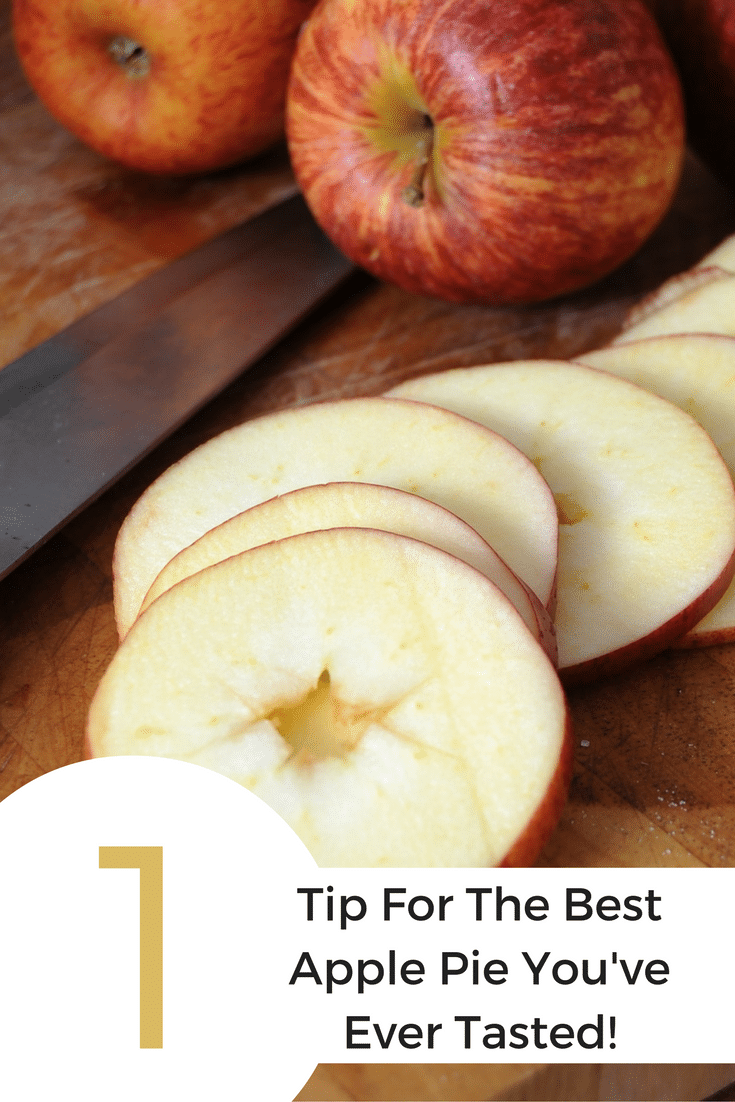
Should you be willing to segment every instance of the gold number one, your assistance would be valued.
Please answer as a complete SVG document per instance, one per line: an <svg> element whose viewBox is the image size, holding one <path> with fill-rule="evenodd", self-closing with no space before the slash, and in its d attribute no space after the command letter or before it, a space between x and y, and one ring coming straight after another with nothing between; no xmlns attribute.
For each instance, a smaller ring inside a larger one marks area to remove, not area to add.
<svg viewBox="0 0 735 1102"><path fill-rule="evenodd" d="M140 906L140 1048L162 1048L163 969L162 874L163 846L126 847L122 846L99 846L99 868L136 868L140 870L139 886Z"/></svg>

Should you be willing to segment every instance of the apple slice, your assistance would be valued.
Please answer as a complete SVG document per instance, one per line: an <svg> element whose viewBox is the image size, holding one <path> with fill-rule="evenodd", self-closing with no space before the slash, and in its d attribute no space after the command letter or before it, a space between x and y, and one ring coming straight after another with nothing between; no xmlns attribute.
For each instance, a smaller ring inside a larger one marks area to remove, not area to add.
<svg viewBox="0 0 735 1102"><path fill-rule="evenodd" d="M256 546L303 532L336 527L361 527L393 532L426 542L442 549L473 566L495 583L514 605L555 664L557 656L555 633L550 614L533 592L524 585L474 529L447 510L414 494L392 488L365 483L344 482L305 487L270 499L222 523L179 552L161 571L149 590L141 608L142 613L161 594L186 577L221 560Z"/></svg>
<svg viewBox="0 0 735 1102"><path fill-rule="evenodd" d="M444 551L396 534L348 527L304 533L249 550L194 574L167 591L138 619L107 669L91 705L87 726L88 750L94 756L138 754L178 758L212 768L242 783L282 815L324 867L476 866L533 862L559 817L570 775L569 729L564 694L552 664L507 598L482 574Z"/></svg>
<svg viewBox="0 0 735 1102"><path fill-rule="evenodd" d="M696 290L720 279L728 279L732 273L721 267L708 265L696 267L672 276L633 306L626 315L623 332L641 323L660 310L671 305L692 291Z"/></svg>
<svg viewBox="0 0 735 1102"><path fill-rule="evenodd" d="M673 402L693 416L708 433L725 460L731 475L735 475L735 392L732 387L735 376L735 338L717 335L696 334L664 336L603 349L578 357L578 361L623 377ZM735 640L735 582L732 582L723 597L709 613L677 642L676 646L706 646Z"/></svg>
<svg viewBox="0 0 735 1102"><path fill-rule="evenodd" d="M672 404L623 379L583 365L549 361L532 361L453 370L410 381L389 392L400 397L412 397L450 408L504 433L533 459L554 491L559 508L560 536L556 625L560 675L569 684L592 680L659 652L701 620L726 590L735 569L735 492L729 473L709 436L691 417Z"/></svg>
<svg viewBox="0 0 735 1102"><path fill-rule="evenodd" d="M635 340L672 334L701 332L735 336L735 275L728 273L724 275L711 267L702 270L713 276L700 283L693 277L694 285L670 302L635 324L631 325L618 334L611 343L615 345Z"/></svg>
<svg viewBox="0 0 735 1102"><path fill-rule="evenodd" d="M697 264L697 268L716 266L731 272L735 273L735 233L725 238L722 242L703 257Z"/></svg>
<svg viewBox="0 0 735 1102"><path fill-rule="evenodd" d="M267 415L234 428L205 443L169 469L142 495L121 527L114 554L113 569L116 620L121 637L127 632L157 574L173 556L213 527L252 506L298 487L337 481L370 482L418 494L450 510L474 527L546 606L553 600L559 528L551 491L526 457L503 438L462 417L415 402L388 402L381 398L361 398L313 404Z"/></svg>

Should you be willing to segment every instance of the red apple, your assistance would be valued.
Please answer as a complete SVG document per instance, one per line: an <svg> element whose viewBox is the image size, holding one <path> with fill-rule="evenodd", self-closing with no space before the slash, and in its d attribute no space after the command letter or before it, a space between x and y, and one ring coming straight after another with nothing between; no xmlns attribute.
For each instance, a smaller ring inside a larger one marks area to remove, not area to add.
<svg viewBox="0 0 735 1102"><path fill-rule="evenodd" d="M81 140L99 152L134 169L171 175L208 171L240 161L267 148L282 136L286 82L297 33L316 0L122 0L13 0L13 28L17 52L31 86L54 117Z"/></svg>
<svg viewBox="0 0 735 1102"><path fill-rule="evenodd" d="M412 291L458 301L521 303L546 299L587 285L623 263L651 233L669 205L679 177L684 143L682 98L678 77L651 13L637 0L421 0L321 0L303 28L293 60L287 103L286 133L297 178L316 219L344 252L374 274Z"/></svg>
<svg viewBox="0 0 735 1102"><path fill-rule="evenodd" d="M684 91L690 143L705 161L731 186L735 185L735 144L732 137L735 124L735 6L731 0L647 0L654 12L679 69Z"/></svg>

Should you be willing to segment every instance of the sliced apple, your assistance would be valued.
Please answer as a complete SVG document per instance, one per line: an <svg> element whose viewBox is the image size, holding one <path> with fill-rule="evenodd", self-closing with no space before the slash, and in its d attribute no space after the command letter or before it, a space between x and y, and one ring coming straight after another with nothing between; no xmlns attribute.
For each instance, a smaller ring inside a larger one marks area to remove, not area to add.
<svg viewBox="0 0 735 1102"><path fill-rule="evenodd" d="M555 633L550 614L533 592L519 579L476 531L449 511L414 494L392 488L365 483L344 482L305 487L276 497L243 512L215 527L179 553L160 572L147 594L141 609L142 613L163 592L186 577L217 562L255 546L304 532L327 528L360 527L393 532L432 544L472 565L497 585L519 611L524 621L555 664L557 656Z"/></svg>
<svg viewBox="0 0 735 1102"><path fill-rule="evenodd" d="M322 866L475 866L533 862L559 817L570 778L570 737L564 693L550 661L508 599L484 575L442 550L394 533L348 528L305 533L254 548L189 576L160 596L136 622L107 669L90 708L87 731L89 753L95 756L138 754L179 758L219 771L254 791L289 822Z"/></svg>
<svg viewBox="0 0 735 1102"><path fill-rule="evenodd" d="M731 475L735 476L735 339L718 335L697 334L665 336L607 348L578 357L578 361L605 370L636 383L674 403L694 417L710 436L725 460ZM705 646L735 640L735 582L732 582L719 602L706 616L677 642L677 646Z"/></svg>
<svg viewBox="0 0 735 1102"><path fill-rule="evenodd" d="M732 273L718 266L699 266L677 274L668 279L656 289L647 295L630 309L625 319L623 332L641 323L660 310L671 305L688 294L718 280L729 278Z"/></svg>
<svg viewBox="0 0 735 1102"><path fill-rule="evenodd" d="M615 345L635 340L672 334L701 332L735 336L735 275L728 273L724 275L710 267L702 270L709 274L700 282L692 275L692 285L680 295L634 324L628 326L610 342Z"/></svg>
<svg viewBox="0 0 735 1102"><path fill-rule="evenodd" d="M408 382L389 394L432 402L471 417L504 434L534 460L555 493L559 508L560 536L556 625L560 675L570 685L616 671L659 651L694 626L712 608L728 586L735 568L735 492L729 473L711 439L693 419L676 406L623 379L583 365L548 361L531 361L452 370Z"/></svg>
<svg viewBox="0 0 735 1102"><path fill-rule="evenodd" d="M252 506L298 487L337 481L370 482L413 492L446 508L473 526L546 606L553 600L559 530L553 498L546 483L525 456L500 436L457 415L415 402L388 402L381 398L363 398L313 404L267 415L230 430L204 444L169 469L142 495L120 528L113 561L115 615L121 637L126 634L156 576L172 557L213 527Z"/></svg>
<svg viewBox="0 0 735 1102"><path fill-rule="evenodd" d="M727 237L717 246L705 255L697 264L697 268L716 266L731 272L735 273L735 234Z"/></svg>
<svg viewBox="0 0 735 1102"><path fill-rule="evenodd" d="M730 235L710 251L694 266L665 280L661 286L647 295L628 312L622 333L615 339L618 344L626 340L628 331L641 324L658 311L673 305L693 292L698 292L707 285L727 278L735 274L735 235ZM720 332L720 328L699 324L696 329L687 328L688 332ZM640 337L657 336L662 334L640 332ZM693 309L698 311L699 294L694 298ZM674 313L675 327L679 333L679 324ZM686 306L688 311L693 308L686 303L679 303Z"/></svg>

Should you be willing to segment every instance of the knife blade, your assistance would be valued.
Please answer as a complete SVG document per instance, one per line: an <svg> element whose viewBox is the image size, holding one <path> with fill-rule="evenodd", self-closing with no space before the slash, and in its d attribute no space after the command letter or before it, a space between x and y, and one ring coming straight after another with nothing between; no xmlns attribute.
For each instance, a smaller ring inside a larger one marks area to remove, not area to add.
<svg viewBox="0 0 735 1102"><path fill-rule="evenodd" d="M14 568L202 406L269 350L355 269L315 224L301 196L296 195L167 266L0 371L0 579Z"/></svg>
<svg viewBox="0 0 735 1102"><path fill-rule="evenodd" d="M170 262L116 297L76 320L60 332L24 354L0 371L0 416L123 333L137 328L179 294L249 252L260 247L272 231L273 219L280 217L275 209L250 218L205 244Z"/></svg>

